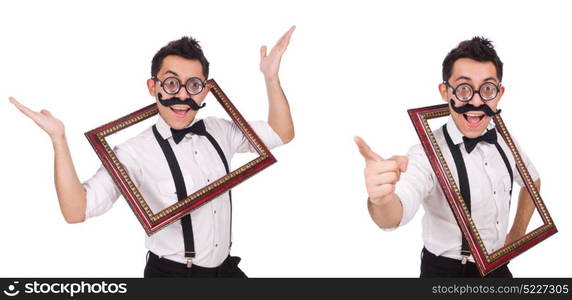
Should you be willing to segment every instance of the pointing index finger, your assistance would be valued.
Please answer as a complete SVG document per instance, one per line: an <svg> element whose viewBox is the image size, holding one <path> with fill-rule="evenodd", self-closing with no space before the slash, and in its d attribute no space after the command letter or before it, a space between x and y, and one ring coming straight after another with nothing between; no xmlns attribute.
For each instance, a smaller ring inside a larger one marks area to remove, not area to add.
<svg viewBox="0 0 572 300"><path fill-rule="evenodd" d="M363 157L365 158L366 162L369 161L383 161L383 158L373 151L369 146L361 137L357 136L355 138L354 136L354 141L358 147L358 149Z"/></svg>

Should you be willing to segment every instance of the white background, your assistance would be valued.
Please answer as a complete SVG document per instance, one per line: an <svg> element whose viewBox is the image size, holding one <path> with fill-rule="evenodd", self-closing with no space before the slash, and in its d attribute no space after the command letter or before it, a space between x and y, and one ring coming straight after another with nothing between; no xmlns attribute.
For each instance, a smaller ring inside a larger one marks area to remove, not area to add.
<svg viewBox="0 0 572 300"><path fill-rule="evenodd" d="M33 109L47 108L66 124L67 135L80 180L85 180L94 173L101 163L82 133L154 101L145 90L152 56L163 44L189 34L199 39L212 66L210 77L215 78L248 120L266 119L267 103L263 79L258 67L260 45L271 44L293 24L298 26L282 62L281 79L292 108L297 134L292 143L273 151L279 162L234 189L234 254L243 257L241 268L252 277L415 277L419 275L422 208L410 224L391 233L378 229L367 214L363 172L364 163L351 138L361 134L382 157L404 153L418 141L405 109L441 103L437 88L441 78L441 64L446 53L461 41L479 34L492 39L504 64L506 93L500 105L508 127L539 170L543 184L541 193L560 232L512 261L510 265L515 277L570 276L572 247L570 189L570 130L572 53L570 7L566 2L544 1L430 1L287 1L280 2L260 1L124 1L94 1L90 3L66 1L12 1L0 3L0 126L2 133L0 164L0 276L116 276L141 277L145 263L144 232L123 198L107 214L76 225L66 224L59 210L53 182L53 153L49 137L7 101L12 95Z"/></svg>

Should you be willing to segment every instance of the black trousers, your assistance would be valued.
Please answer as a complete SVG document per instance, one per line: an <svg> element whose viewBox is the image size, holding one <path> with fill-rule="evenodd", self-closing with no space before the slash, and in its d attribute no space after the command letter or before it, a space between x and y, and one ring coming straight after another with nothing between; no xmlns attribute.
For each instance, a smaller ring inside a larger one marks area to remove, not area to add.
<svg viewBox="0 0 572 300"><path fill-rule="evenodd" d="M441 277L481 277L475 263L469 262L462 264L460 260L453 259L441 256L437 256L426 249L424 247L422 251L421 268L420 278ZM486 277L500 277L511 278L513 277L506 264L485 276Z"/></svg>
<svg viewBox="0 0 572 300"><path fill-rule="evenodd" d="M248 278L243 271L239 269L238 265L240 261L240 257L228 256L222 264L215 268L208 268L195 265L188 269L186 264L183 264L163 258L161 258L149 251L144 272L144 278L163 277L209 277L213 278L218 277L241 278Z"/></svg>

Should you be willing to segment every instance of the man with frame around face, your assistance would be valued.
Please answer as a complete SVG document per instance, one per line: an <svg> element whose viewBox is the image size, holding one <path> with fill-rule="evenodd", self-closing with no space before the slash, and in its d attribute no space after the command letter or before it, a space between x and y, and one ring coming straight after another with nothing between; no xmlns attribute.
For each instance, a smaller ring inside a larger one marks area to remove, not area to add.
<svg viewBox="0 0 572 300"><path fill-rule="evenodd" d="M462 42L445 57L442 70L443 80L438 87L442 100L449 104L450 116L446 125L434 131L434 135L463 194L463 198L470 208L471 215L489 252L493 252L524 235L535 208L531 198L517 170L510 150L502 138L498 137L492 117L501 111L497 108L506 88L501 84L503 73L503 64L490 41L480 36ZM373 220L379 227L388 230L403 226L412 219L422 203L425 211L423 221L423 246L420 277L480 277L472 256L423 149L420 144L413 146L406 156L394 156L386 160L373 151L359 136L354 139L366 163L364 174L368 197L368 210ZM513 178L521 186L516 216L509 231L509 212ZM541 188L538 173L528 157L518 148L537 188ZM513 277L508 266L504 265L487 276L493 277Z"/></svg>
<svg viewBox="0 0 572 300"><path fill-rule="evenodd" d="M155 98L159 113L157 123L141 133L116 147L114 151L152 210L169 206L194 191L227 174L232 156L239 152L255 152L238 127L229 120L211 117L202 120L196 117L210 88L206 83L209 73L209 63L197 41L189 36L171 42L156 53L151 63L151 78L147 80L147 87L150 95ZM229 191L210 201L144 240L149 252L144 277L247 277L238 266L240 258L230 256L231 236L231 198ZM91 179L81 183L76 173L67 142L63 123L46 110L32 111L12 97L9 101L31 119L51 137L55 155L55 185L62 214L68 223L77 223L102 214L109 210L120 195L120 191L103 165ZM267 54L267 46L260 47L260 69L264 76L269 102L268 121L248 122L266 145L271 148L290 142L294 137L294 128L288 102L281 86L278 74L282 56L286 50L295 27L293 25Z"/></svg>

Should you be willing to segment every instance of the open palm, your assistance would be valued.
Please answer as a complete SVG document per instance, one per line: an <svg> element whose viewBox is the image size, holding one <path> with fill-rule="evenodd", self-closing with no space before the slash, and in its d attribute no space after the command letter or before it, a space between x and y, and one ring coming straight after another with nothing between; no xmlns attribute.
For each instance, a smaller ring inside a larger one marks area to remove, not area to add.
<svg viewBox="0 0 572 300"><path fill-rule="evenodd" d="M15 98L10 97L9 99L11 103L15 105L17 109L34 121L36 124L52 137L60 136L64 134L64 125L61 121L57 119L48 111L44 109L39 112L33 111L17 101Z"/></svg>
<svg viewBox="0 0 572 300"><path fill-rule="evenodd" d="M267 55L267 46L265 45L261 47L260 52L261 52L260 69L261 71L267 79L272 79L277 77L279 69L281 59L283 54L286 50L293 32L296 26L292 26L277 42L272 48Z"/></svg>

